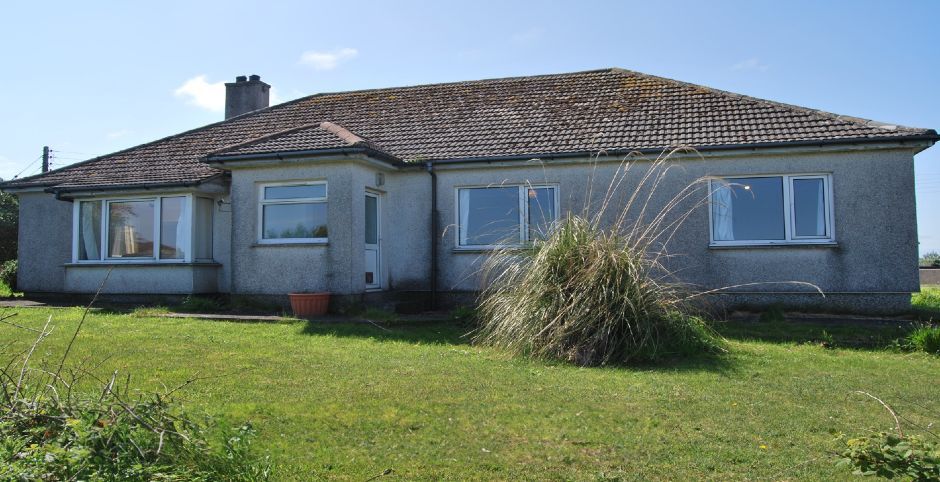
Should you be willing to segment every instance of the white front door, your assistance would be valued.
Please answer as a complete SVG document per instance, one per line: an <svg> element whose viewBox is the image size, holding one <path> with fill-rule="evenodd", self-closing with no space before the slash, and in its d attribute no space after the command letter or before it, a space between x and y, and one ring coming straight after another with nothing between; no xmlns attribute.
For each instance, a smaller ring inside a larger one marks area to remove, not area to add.
<svg viewBox="0 0 940 482"><path fill-rule="evenodd" d="M380 225L380 197L376 194L367 192L365 195L365 279L366 289L381 289L381 275L382 269L381 265L380 242L381 238Z"/></svg>

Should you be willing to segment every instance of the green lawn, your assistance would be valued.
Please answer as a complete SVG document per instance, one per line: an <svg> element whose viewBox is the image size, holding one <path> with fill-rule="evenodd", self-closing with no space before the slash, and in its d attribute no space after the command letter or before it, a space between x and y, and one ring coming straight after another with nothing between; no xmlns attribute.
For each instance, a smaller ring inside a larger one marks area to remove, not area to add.
<svg viewBox="0 0 940 482"><path fill-rule="evenodd" d="M912 308L924 317L931 318L935 320L940 320L940 286L934 285L923 285L919 293L912 294Z"/></svg>
<svg viewBox="0 0 940 482"><path fill-rule="evenodd" d="M863 349L832 349L760 333L779 331L730 326L720 328L731 337L732 354L723 359L676 363L660 368L583 368L506 358L494 351L469 345L461 335L467 330L453 324L393 325L386 330L370 325L253 324L138 317L117 313L98 313L89 317L73 351L72 361L97 360L101 375L116 369L133 374L137 387L150 390L176 385L195 375L220 377L195 383L183 392L188 408L254 423L259 430L258 448L273 455L280 479L334 478L362 481L391 469L390 477L410 479L739 479L849 479L849 471L834 467L830 453L838 448L833 433L858 434L869 428L888 429L893 423L878 403L852 393L860 389L878 395L913 421L940 410L940 357ZM61 351L80 317L79 309L22 309L15 321L37 328L52 314L56 328L42 350L50 358ZM0 325L0 347L15 342L4 351L26 348L29 336L13 327ZM802 327L800 336L812 341L819 329Z"/></svg>

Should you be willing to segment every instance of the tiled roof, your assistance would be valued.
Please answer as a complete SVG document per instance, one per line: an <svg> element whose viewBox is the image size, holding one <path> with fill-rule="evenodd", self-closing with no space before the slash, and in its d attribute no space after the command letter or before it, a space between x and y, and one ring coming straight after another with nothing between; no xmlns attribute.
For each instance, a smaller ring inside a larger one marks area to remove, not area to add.
<svg viewBox="0 0 940 482"><path fill-rule="evenodd" d="M814 142L856 142L905 138L938 139L934 130L894 126L768 101L619 69L322 94L299 99L36 176L7 182L0 187L52 186L66 190L201 182L222 173L204 162L204 156L240 144L242 149L281 148L293 150L317 149L338 142L319 127L322 122L336 123L404 162L431 160L517 156L543 156L611 150L657 149L682 145L700 148Z"/></svg>
<svg viewBox="0 0 940 482"><path fill-rule="evenodd" d="M360 148L392 157L378 145L355 134L342 126L326 121L293 128L219 150L208 154L209 158L228 156L240 156L261 154L306 151L324 151L353 148Z"/></svg>

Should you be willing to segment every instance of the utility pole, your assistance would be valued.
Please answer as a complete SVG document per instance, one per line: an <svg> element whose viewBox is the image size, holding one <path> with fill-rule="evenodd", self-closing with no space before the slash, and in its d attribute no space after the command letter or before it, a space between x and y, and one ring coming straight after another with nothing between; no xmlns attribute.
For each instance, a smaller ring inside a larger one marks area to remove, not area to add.
<svg viewBox="0 0 940 482"><path fill-rule="evenodd" d="M48 146L43 146L42 163L42 173L46 173L49 169L49 151L50 151Z"/></svg>

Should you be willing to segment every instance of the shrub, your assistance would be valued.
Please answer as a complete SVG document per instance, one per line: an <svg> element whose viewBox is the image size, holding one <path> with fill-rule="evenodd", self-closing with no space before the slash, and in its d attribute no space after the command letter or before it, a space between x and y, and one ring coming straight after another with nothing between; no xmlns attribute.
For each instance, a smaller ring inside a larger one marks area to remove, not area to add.
<svg viewBox="0 0 940 482"><path fill-rule="evenodd" d="M171 396L182 386L164 393L130 397L130 377L121 385L116 372L107 380L99 380L80 366L76 371L63 368L72 343L55 363L33 362L30 357L52 330L47 322L30 348L4 366L0 365L0 480L162 480L166 481L263 480L269 477L272 468L267 459L255 456L250 449L254 431L248 423L233 429L209 417L199 421L181 409ZM78 386L88 386L86 378L93 378L101 388L94 393L73 391ZM73 343L84 320L84 316L72 338Z"/></svg>
<svg viewBox="0 0 940 482"><path fill-rule="evenodd" d="M11 292L15 291L17 278L18 264L17 260L9 260L0 265L0 283L3 283Z"/></svg>
<svg viewBox="0 0 940 482"><path fill-rule="evenodd" d="M928 252L921 256L919 260L919 265L922 267L940 267L940 253L936 252Z"/></svg>
<svg viewBox="0 0 940 482"><path fill-rule="evenodd" d="M885 432L845 440L845 447L841 454L839 465L853 467L855 475L878 476L891 479L897 477L920 481L933 481L940 480L940 445L916 436L909 435L905 437Z"/></svg>
<svg viewBox="0 0 940 482"><path fill-rule="evenodd" d="M18 235L18 198L12 194L0 192L0 262L8 261L17 257Z"/></svg>
<svg viewBox="0 0 940 482"><path fill-rule="evenodd" d="M168 400L158 396L132 401L124 400L107 390L101 397L79 395L67 402L53 398L5 400L0 412L0 477L16 475L23 480L255 480L267 478L271 468L265 459L251 457L250 446L255 431L248 424L230 430L212 419L201 422L194 420Z"/></svg>
<svg viewBox="0 0 940 482"><path fill-rule="evenodd" d="M908 335L908 343L911 348L917 351L922 351L927 353L940 355L940 326L935 326L925 325L917 328Z"/></svg>
<svg viewBox="0 0 940 482"><path fill-rule="evenodd" d="M662 244L675 230L687 214L680 214L678 222L670 218L669 211L693 197L694 186L687 187L665 205L662 211L644 218L656 187L668 171L661 157L649 169L624 203L615 200L616 187L625 184L630 163L623 164L615 176L599 209L592 209L589 202L583 215L567 215L541 238L522 248L506 247L495 250L486 259L483 269L484 286L479 301L479 326L473 335L476 342L498 347L515 354L565 360L582 366L655 361L665 356L724 351L724 342L701 318L689 315L693 311L686 302L692 295L681 284L671 281L672 277L662 261L668 257ZM617 208L613 221L604 217L609 205ZM627 219L632 207L639 211L633 221Z"/></svg>

